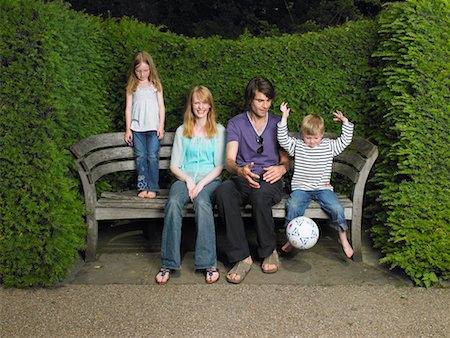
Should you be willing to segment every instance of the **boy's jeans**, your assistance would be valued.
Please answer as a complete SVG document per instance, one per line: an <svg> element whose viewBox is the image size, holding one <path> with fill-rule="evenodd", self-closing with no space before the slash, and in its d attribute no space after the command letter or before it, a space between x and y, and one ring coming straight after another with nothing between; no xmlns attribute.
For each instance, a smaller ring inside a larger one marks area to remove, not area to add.
<svg viewBox="0 0 450 338"><path fill-rule="evenodd" d="M160 143L158 139L156 131L138 132L133 131L133 136L134 150L136 158L137 184L137 191L146 191L159 192L159 157Z"/></svg>
<svg viewBox="0 0 450 338"><path fill-rule="evenodd" d="M212 198L215 190L220 184L220 180L217 179L205 186L194 200L194 205L196 228L197 233L196 237L194 263L196 269L204 269L216 266L216 240ZM167 204L165 210L164 226L162 234L161 255L162 263L162 267L177 270L181 267L180 247L181 243L183 211L184 205L189 202L188 190L185 182L177 180L171 187Z"/></svg>
<svg viewBox="0 0 450 338"><path fill-rule="evenodd" d="M323 210L328 213L331 219L332 223L336 225L336 229L338 232L340 228L346 231L348 227L345 218L344 209L337 196L332 190L324 189L322 190L305 191L303 190L295 190L291 193L289 198L286 203L286 225L293 219L303 215L312 199L313 200L317 201Z"/></svg>

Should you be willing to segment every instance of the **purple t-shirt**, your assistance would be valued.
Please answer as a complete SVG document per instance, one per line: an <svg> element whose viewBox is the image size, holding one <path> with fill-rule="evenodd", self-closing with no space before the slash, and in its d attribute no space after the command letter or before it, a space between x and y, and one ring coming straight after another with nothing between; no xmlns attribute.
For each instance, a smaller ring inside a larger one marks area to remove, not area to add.
<svg viewBox="0 0 450 338"><path fill-rule="evenodd" d="M260 146L257 141L258 136L246 113L242 113L229 120L227 127L227 143L231 141L237 141L239 145L236 161L237 165L241 167L252 162L254 162L253 172L260 175L264 172L263 168L275 165L279 165L280 161L279 154L279 146L277 140L277 124L282 118L268 112L268 119L267 124L261 136L263 139L263 152L258 155L257 150Z"/></svg>

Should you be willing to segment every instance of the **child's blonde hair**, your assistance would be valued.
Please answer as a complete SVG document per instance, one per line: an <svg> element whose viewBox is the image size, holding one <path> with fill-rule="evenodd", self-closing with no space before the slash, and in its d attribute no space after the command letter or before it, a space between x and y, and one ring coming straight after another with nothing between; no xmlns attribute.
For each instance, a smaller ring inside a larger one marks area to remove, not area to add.
<svg viewBox="0 0 450 338"><path fill-rule="evenodd" d="M136 77L135 70L140 64L145 63L149 66L149 75L148 79L151 84L155 87L157 91L161 91L162 89L160 78L153 60L151 56L145 51L139 51L136 55L133 61L130 66L129 73L128 81L127 85L126 90L128 94L132 94L136 89L139 82L138 78Z"/></svg>
<svg viewBox="0 0 450 338"><path fill-rule="evenodd" d="M325 130L324 123L324 119L321 117L317 115L308 115L303 118L303 119L300 130L301 134L310 136L313 135L323 135Z"/></svg>
<svg viewBox="0 0 450 338"><path fill-rule="evenodd" d="M209 89L200 85L193 88L190 93L189 97L186 104L186 108L184 114L184 129L183 136L191 139L194 135L195 116L193 110L192 102L194 94L201 102L207 102L210 106L210 110L207 116L207 121L205 127L205 132L207 137L210 138L214 137L217 133L216 115L216 111L215 106L212 95Z"/></svg>

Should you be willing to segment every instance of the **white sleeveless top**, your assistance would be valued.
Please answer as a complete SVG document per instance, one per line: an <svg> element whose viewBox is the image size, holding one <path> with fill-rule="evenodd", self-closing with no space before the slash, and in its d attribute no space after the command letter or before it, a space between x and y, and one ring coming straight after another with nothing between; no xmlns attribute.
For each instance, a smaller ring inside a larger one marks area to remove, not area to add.
<svg viewBox="0 0 450 338"><path fill-rule="evenodd" d="M154 131L158 129L160 121L159 116L159 109L157 97L157 89L153 86L137 88L132 97L131 130L139 132L150 131Z"/></svg>

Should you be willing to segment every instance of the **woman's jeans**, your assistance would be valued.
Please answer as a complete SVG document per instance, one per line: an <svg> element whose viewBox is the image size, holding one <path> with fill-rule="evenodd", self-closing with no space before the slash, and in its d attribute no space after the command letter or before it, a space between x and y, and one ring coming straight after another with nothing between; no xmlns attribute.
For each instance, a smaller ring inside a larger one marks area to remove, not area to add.
<svg viewBox="0 0 450 338"><path fill-rule="evenodd" d="M134 150L136 158L137 184L137 191L146 191L159 192L160 189L159 184L159 158L160 142L158 139L156 131L138 132L133 131L133 136Z"/></svg>
<svg viewBox="0 0 450 338"><path fill-rule="evenodd" d="M203 188L193 202L195 215L196 231L197 233L195 247L194 264L196 269L204 269L216 266L216 239L212 197L214 192L220 184L220 180L215 180ZM182 230L183 210L185 204L189 202L188 190L185 182L178 180L171 185L168 201L165 210L164 226L162 234L161 255L162 263L162 267L177 270L181 269L181 263L180 250Z"/></svg>
<svg viewBox="0 0 450 338"><path fill-rule="evenodd" d="M291 193L289 198L286 203L286 225L293 219L300 216L303 216L305 211L312 200L317 201L323 210L329 214L332 222L336 227L337 232L340 228L346 231L348 227L345 218L344 208L336 195L332 190L324 189L322 190L305 191L303 190L295 190Z"/></svg>

